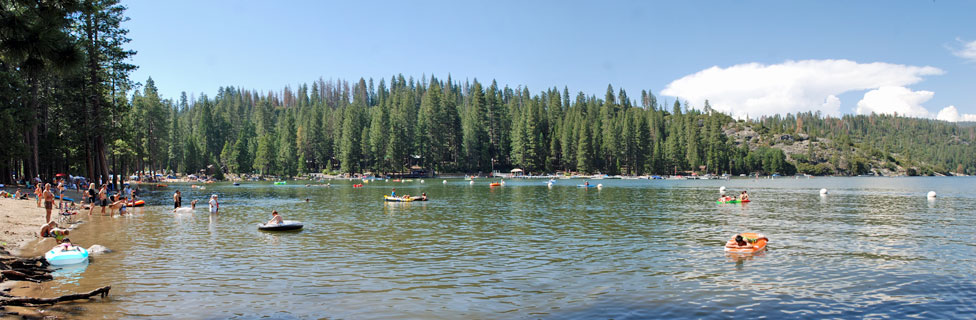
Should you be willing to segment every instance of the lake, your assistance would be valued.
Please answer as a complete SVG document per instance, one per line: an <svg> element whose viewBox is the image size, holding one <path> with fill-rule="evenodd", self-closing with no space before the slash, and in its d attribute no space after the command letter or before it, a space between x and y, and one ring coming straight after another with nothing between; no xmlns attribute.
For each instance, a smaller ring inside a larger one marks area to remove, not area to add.
<svg viewBox="0 0 976 320"><path fill-rule="evenodd" d="M550 189L543 180L507 180L505 186L490 188L484 178L472 185L461 179L368 183L362 188L352 188L353 181L331 181L331 187L261 183L208 184L203 192L184 184L146 191L148 205L123 218L93 217L72 240L83 247L101 243L116 252L95 256L92 263L58 271L52 290L65 293L113 285L110 298L82 304L86 317L107 318L145 317L207 319L216 318L478 319L673 318L972 318L976 312L976 179L963 177L841 178L814 177L810 179L654 180L589 180L603 189L575 187L584 180L558 180ZM729 255L723 251L724 242L738 232L762 232L770 239L766 253L751 255ZM287 219L305 222L305 230L295 233L258 232L255 224L267 221L273 208ZM748 189L752 204L715 204L721 185L733 193ZM201 200L195 214L172 214L171 196L176 189L184 191L184 205ZM430 202L384 203L381 197L395 187L398 194L428 194ZM212 192L220 196L221 214L210 216L205 202ZM925 198L930 189L939 193L935 201ZM821 187L830 190L827 196L818 195Z"/></svg>

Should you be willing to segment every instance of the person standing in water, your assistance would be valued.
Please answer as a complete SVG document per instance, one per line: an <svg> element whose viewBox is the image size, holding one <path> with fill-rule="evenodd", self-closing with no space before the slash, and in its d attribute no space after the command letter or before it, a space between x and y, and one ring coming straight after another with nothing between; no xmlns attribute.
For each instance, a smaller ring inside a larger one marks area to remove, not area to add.
<svg viewBox="0 0 976 320"><path fill-rule="evenodd" d="M107 186L106 184L103 184L100 189L98 193L98 200L99 204L101 207L101 214L105 215L105 207L108 205Z"/></svg>
<svg viewBox="0 0 976 320"><path fill-rule="evenodd" d="M210 209L210 213L213 214L217 214L219 209L219 205L216 194L213 194L209 202Z"/></svg>
<svg viewBox="0 0 976 320"><path fill-rule="evenodd" d="M93 210L96 205L96 200L97 192L95 189L95 185L94 183L90 183L89 188L87 191L88 202L90 206L89 214L90 216Z"/></svg>
<svg viewBox="0 0 976 320"><path fill-rule="evenodd" d="M180 208L181 206L181 192L178 190L177 189L173 196L174 200L174 209Z"/></svg>

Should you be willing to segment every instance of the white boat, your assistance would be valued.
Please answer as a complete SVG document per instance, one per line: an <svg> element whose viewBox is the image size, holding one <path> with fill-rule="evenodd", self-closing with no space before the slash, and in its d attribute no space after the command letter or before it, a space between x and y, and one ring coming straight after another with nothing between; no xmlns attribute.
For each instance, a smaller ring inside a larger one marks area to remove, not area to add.
<svg viewBox="0 0 976 320"><path fill-rule="evenodd" d="M45 259L52 265L57 266L84 263L88 261L89 253L87 249L79 246L72 246L66 249L64 245L59 245L49 250L45 255Z"/></svg>

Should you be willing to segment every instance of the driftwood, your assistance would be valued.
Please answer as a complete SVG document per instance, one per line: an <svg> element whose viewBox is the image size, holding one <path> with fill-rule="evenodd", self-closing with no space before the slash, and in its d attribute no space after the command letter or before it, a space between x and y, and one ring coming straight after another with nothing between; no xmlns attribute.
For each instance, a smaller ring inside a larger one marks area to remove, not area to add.
<svg viewBox="0 0 976 320"><path fill-rule="evenodd" d="M9 280L40 282L54 279L50 274L52 271L48 266L50 265L42 258L23 258L7 256L0 256L0 282ZM1 251L0 254L6 253Z"/></svg>
<svg viewBox="0 0 976 320"><path fill-rule="evenodd" d="M71 294L53 298L43 298L21 297L0 298L0 306L29 306L50 305L62 302L76 300L89 299L95 295L99 295L103 298L107 296L112 286L106 286L86 293Z"/></svg>
<svg viewBox="0 0 976 320"><path fill-rule="evenodd" d="M52 270L46 260L42 257L29 258L13 257L2 247L0 247L0 282L8 280L41 282L54 279L51 274ZM16 313L5 312L2 306L27 306L50 305L60 302L76 300L89 299L95 295L99 295L104 298L108 295L111 286L105 286L86 293L71 294L53 298L43 298L21 297L11 296L5 293L0 292L0 315L16 315Z"/></svg>

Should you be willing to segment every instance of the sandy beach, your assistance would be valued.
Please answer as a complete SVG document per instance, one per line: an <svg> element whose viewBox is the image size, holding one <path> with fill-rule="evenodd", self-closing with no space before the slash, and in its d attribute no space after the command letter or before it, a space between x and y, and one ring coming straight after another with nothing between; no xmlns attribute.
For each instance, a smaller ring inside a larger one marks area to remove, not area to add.
<svg viewBox="0 0 976 320"><path fill-rule="evenodd" d="M27 244L36 239L41 226L45 223L45 208L36 206L36 199L32 197L30 200L18 200L6 198L0 198L0 241L0 247L4 247L13 254L17 254ZM65 197L71 197L78 199L79 193L73 191L65 192ZM52 219L57 219L57 207L52 212ZM58 226L62 228L70 228L73 226L63 225ZM7 189L12 192L17 189Z"/></svg>
<svg viewBox="0 0 976 320"><path fill-rule="evenodd" d="M8 250L15 251L31 240L37 239L37 234L41 227L45 222L45 212L44 208L37 208L35 199L25 200L17 200L4 198L0 200L0 229L4 230L0 234L0 246L7 248Z"/></svg>

